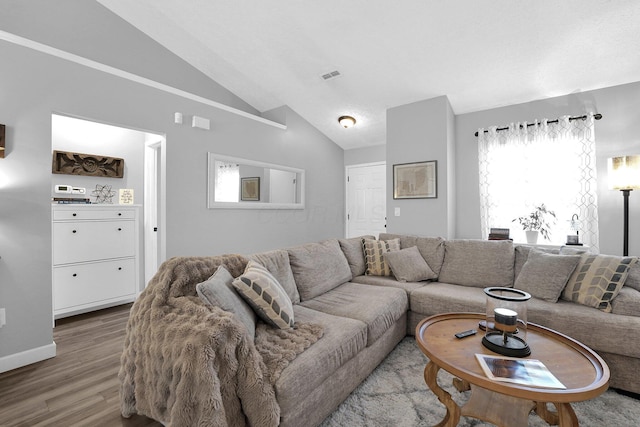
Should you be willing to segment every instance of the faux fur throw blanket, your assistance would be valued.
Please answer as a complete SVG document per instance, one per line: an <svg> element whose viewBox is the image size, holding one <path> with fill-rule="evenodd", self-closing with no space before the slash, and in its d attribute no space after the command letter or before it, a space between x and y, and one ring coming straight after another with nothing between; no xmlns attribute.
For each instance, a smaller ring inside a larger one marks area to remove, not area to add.
<svg viewBox="0 0 640 427"><path fill-rule="evenodd" d="M275 426L279 424L280 410L266 365L246 330L232 314L216 307L206 305L196 296L195 285L210 277L221 263L236 277L243 273L247 259L236 254L215 257L191 258L173 258L164 263L131 309L119 373L122 416L127 417L137 413L159 420L171 427L244 426Z"/></svg>
<svg viewBox="0 0 640 427"><path fill-rule="evenodd" d="M268 379L271 384L275 384L281 373L289 364L293 359L322 337L323 333L322 326L310 323L296 321L294 329L280 329L272 327L262 322L257 325L256 332L255 344L267 367Z"/></svg>

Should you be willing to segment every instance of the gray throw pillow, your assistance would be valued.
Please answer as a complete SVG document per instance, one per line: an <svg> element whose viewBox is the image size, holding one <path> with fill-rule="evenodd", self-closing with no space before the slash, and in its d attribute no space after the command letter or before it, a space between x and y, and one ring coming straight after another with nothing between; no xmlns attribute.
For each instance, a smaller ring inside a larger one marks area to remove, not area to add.
<svg viewBox="0 0 640 427"><path fill-rule="evenodd" d="M196 289L198 296L205 302L217 306L226 311L232 312L245 325L252 340L255 335L256 316L251 308L235 290L232 284L233 278L224 265L220 265L212 276L204 282L197 284Z"/></svg>
<svg viewBox="0 0 640 427"><path fill-rule="evenodd" d="M567 282L581 259L581 255L559 255L546 253L535 250L531 250L528 255L527 260L523 266L515 282L514 287L529 293L534 297L553 303L557 302Z"/></svg>
<svg viewBox="0 0 640 427"><path fill-rule="evenodd" d="M250 260L243 274L231 282L241 296L246 300L260 318L270 325L283 329L287 329L294 326L294 317L293 306L289 297L286 292L268 270L256 261Z"/></svg>
<svg viewBox="0 0 640 427"><path fill-rule="evenodd" d="M271 273L286 292L294 305L300 302L300 297L291 268L289 256L286 250L280 249L282 250L274 250L250 255L249 258L256 261L265 267Z"/></svg>
<svg viewBox="0 0 640 427"><path fill-rule="evenodd" d="M438 279L436 275L424 259L416 246L412 246L398 251L387 252L383 254L385 260L391 268L393 274L398 281L403 282L416 282L426 280Z"/></svg>

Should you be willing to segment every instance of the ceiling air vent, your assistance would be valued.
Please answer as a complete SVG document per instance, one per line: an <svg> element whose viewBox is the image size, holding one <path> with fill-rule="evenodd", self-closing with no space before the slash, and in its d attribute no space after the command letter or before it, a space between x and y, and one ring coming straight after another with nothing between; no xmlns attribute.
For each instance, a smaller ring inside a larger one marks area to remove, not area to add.
<svg viewBox="0 0 640 427"><path fill-rule="evenodd" d="M336 78L341 76L341 74L339 71L335 70L324 74L321 76L324 81Z"/></svg>

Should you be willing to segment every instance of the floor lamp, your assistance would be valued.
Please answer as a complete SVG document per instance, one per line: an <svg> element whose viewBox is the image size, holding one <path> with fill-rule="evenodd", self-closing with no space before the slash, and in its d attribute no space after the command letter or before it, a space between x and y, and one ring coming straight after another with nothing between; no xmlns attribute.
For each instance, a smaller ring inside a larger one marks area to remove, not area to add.
<svg viewBox="0 0 640 427"><path fill-rule="evenodd" d="M609 180L610 188L622 191L624 203L624 214L623 218L624 222L623 231L623 256L628 256L629 220L629 199L630 191L640 188L640 155L625 156L609 158L608 163Z"/></svg>

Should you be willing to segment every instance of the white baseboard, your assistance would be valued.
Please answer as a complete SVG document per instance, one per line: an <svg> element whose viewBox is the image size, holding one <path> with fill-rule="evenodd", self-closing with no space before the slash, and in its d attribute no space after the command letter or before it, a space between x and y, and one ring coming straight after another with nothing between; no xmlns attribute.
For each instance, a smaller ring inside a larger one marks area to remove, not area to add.
<svg viewBox="0 0 640 427"><path fill-rule="evenodd" d="M6 372L18 368L34 363L51 358L56 356L56 343L54 342L47 345L28 350L18 353L2 357L0 357L0 373Z"/></svg>

